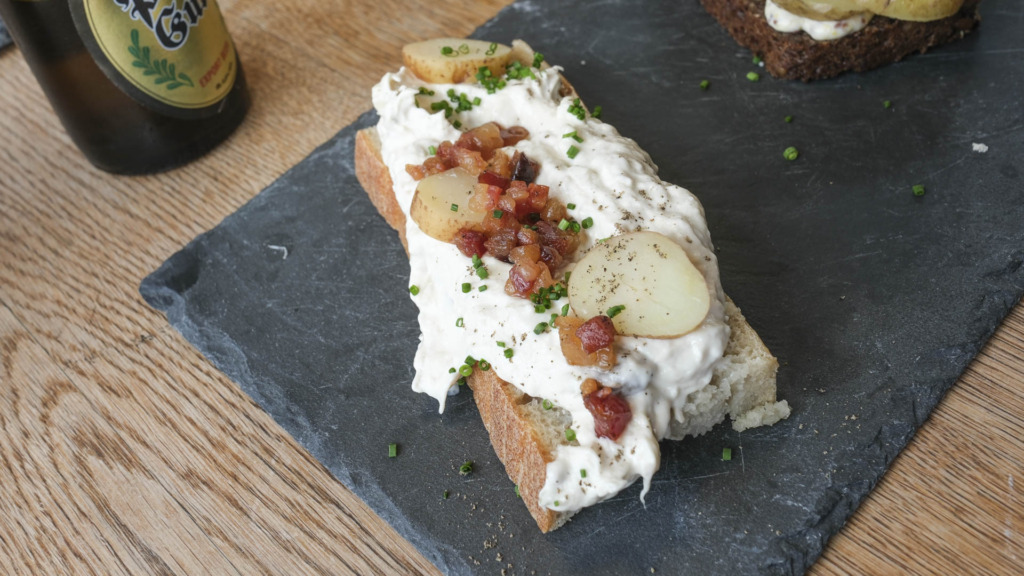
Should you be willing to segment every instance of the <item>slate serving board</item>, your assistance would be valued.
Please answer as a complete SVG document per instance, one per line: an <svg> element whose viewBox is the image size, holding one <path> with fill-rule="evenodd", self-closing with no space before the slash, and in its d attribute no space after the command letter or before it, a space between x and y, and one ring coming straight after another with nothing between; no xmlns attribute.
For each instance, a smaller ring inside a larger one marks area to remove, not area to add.
<svg viewBox="0 0 1024 576"><path fill-rule="evenodd" d="M234 214L171 257L140 285L142 296L339 478L446 573L455 574L619 574L647 572L709 574L802 574L859 504L1024 291L1024 190L1019 176L1024 149L1022 37L1017 26L1024 6L1012 0L985 0L983 28L963 41L871 73L806 85L769 79L750 83L751 54L737 47L694 0L666 2L517 2L479 29L474 36L506 42L521 36L558 64L590 105L603 104L606 119L649 151L665 179L693 189L704 203L720 260L723 285L781 361L778 393L794 407L789 421L737 435L726 424L701 438L663 445L663 463L643 506L635 486L546 536L540 536L490 447L468 390L456 397L441 417L433 400L409 391L418 327L406 289L408 266L396 236L376 214L352 174L353 133L376 122L372 112L359 118ZM475 462L474 474L460 478L456 468L467 459ZM788 163L781 154L788 145L800 149L800 159ZM398 458L386 458L389 442L400 444ZM926 196L914 197L913 184L926 185ZM721 461L723 447L733 448L733 461ZM972 151L972 143L987 144L987 154Z"/></svg>
<svg viewBox="0 0 1024 576"><path fill-rule="evenodd" d="M11 45L13 41L8 30L7 30L6 26L2 20L0 20L0 51L7 47Z"/></svg>

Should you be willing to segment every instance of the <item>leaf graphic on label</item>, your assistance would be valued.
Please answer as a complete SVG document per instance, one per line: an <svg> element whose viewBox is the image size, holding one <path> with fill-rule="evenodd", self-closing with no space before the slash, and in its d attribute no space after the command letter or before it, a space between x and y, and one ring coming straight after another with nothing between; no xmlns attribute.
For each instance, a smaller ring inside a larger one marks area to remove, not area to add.
<svg viewBox="0 0 1024 576"><path fill-rule="evenodd" d="M184 73L177 73L177 67L167 59L150 60L150 48L139 44L140 35L137 29L132 29L130 36L132 43L127 49L129 54L136 58L132 62L132 67L141 68L144 76L156 76L153 80L154 84L162 86L168 90L174 90L185 85L195 87L192 79Z"/></svg>

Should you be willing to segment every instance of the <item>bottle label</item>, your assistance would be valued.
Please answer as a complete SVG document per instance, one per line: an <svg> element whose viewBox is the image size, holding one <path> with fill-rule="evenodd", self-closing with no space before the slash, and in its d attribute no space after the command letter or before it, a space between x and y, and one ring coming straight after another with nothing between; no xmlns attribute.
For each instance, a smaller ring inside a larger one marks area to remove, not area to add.
<svg viewBox="0 0 1024 576"><path fill-rule="evenodd" d="M238 70L237 56L216 0L69 0L76 27L94 60L114 84L143 105L160 113L183 118L200 118L217 113L219 103L233 87Z"/></svg>

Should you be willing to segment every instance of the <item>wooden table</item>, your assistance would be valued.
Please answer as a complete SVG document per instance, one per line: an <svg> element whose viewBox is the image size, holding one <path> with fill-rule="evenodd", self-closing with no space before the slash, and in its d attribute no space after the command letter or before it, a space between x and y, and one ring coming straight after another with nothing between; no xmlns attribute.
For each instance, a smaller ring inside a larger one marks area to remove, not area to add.
<svg viewBox="0 0 1024 576"><path fill-rule="evenodd" d="M71 144L16 49L0 55L0 404L0 573L313 573L352 574L437 573L436 569L378 518L139 298L138 281L184 244L224 218L370 106L369 89L384 72L397 67L402 43L434 36L466 34L495 14L508 0L430 2L381 0L326 3L309 0L220 0L251 82L254 106L239 132L210 155L182 169L153 177L119 178L94 170ZM841 534L834 539L811 573L1021 574L1024 563L1024 496L1014 483L1024 485L1024 358L1024 307L1018 306Z"/></svg>

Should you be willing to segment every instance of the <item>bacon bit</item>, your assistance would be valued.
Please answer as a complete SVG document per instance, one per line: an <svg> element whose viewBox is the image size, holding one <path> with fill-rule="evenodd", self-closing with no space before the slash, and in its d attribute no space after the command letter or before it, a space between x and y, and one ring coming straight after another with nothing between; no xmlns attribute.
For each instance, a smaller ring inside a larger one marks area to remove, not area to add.
<svg viewBox="0 0 1024 576"><path fill-rule="evenodd" d="M486 248L488 253L494 257L506 262L508 262L511 251L516 247L516 231L506 228L497 231L490 236L485 243Z"/></svg>
<svg viewBox="0 0 1024 576"><path fill-rule="evenodd" d="M512 180L495 173L486 170L480 174L477 182L497 187L502 191L508 188Z"/></svg>
<svg viewBox="0 0 1024 576"><path fill-rule="evenodd" d="M589 353L593 353L599 349L610 347L613 343L616 331L611 319L608 316L600 315L592 318L583 323L576 331L575 334L581 341L583 349Z"/></svg>
<svg viewBox="0 0 1024 576"><path fill-rule="evenodd" d="M503 150L499 150L491 157L486 170L503 178L510 179L513 166L511 164L509 156Z"/></svg>
<svg viewBox="0 0 1024 576"><path fill-rule="evenodd" d="M615 441L619 438L626 428L632 417L631 408L626 400L612 389L601 385L596 380L588 379L581 387L585 406L592 415L595 422L595 432L598 437L608 438Z"/></svg>
<svg viewBox="0 0 1024 576"><path fill-rule="evenodd" d="M529 133L528 130L520 126L512 126L506 130L504 129L501 130L501 135L505 146L512 146L521 141L529 137Z"/></svg>
<svg viewBox="0 0 1024 576"><path fill-rule="evenodd" d="M407 172L413 179L417 181L421 180L427 176L427 173L423 165L419 165L407 164L405 168Z"/></svg>
<svg viewBox="0 0 1024 576"><path fill-rule="evenodd" d="M462 227L456 234L453 241L457 247L465 256L470 257L474 255L481 257L486 253L485 241L488 239L484 233Z"/></svg>
<svg viewBox="0 0 1024 576"><path fill-rule="evenodd" d="M516 151L512 159L512 163L514 167L512 171L512 179L522 181L528 184L534 182L539 167L538 164L532 161L522 152Z"/></svg>
<svg viewBox="0 0 1024 576"><path fill-rule="evenodd" d="M616 364L616 357L611 347L601 348L591 353L584 349L581 339L577 336L576 332L584 323L583 319L573 316L557 317L555 324L558 328L561 348L563 355L570 365L581 366L595 366L607 370L613 368Z"/></svg>
<svg viewBox="0 0 1024 576"><path fill-rule="evenodd" d="M454 145L458 148L479 152L484 160L489 160L493 155L495 150L504 146L504 140L502 136L502 130L500 126L493 122L489 122L463 133Z"/></svg>
<svg viewBox="0 0 1024 576"><path fill-rule="evenodd" d="M510 259L514 264L509 273L509 277L506 283L505 290L507 294L526 298L531 294L537 292L542 288L549 287L554 283L547 265L540 261L541 249L540 245L534 244L523 246L519 246L511 250Z"/></svg>

